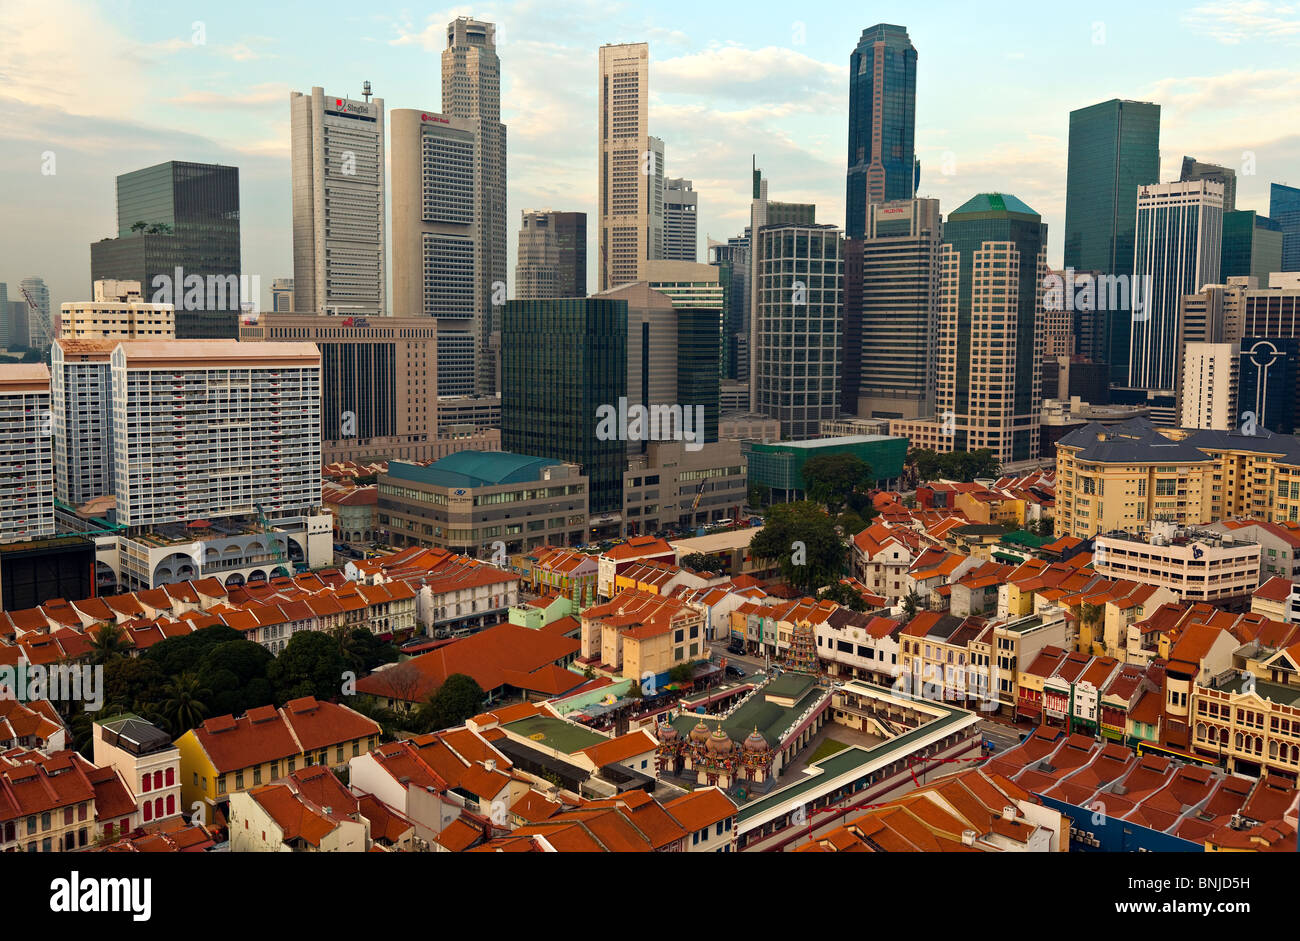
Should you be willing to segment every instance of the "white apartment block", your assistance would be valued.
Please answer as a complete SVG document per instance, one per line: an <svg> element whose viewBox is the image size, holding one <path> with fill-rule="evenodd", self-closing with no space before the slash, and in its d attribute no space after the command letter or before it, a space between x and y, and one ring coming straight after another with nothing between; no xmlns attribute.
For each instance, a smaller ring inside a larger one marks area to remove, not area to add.
<svg viewBox="0 0 1300 941"><path fill-rule="evenodd" d="M140 282L111 280L94 281L93 300L61 304L60 336L64 338L87 339L163 339L175 338L175 313L173 304L146 303L142 296Z"/></svg>
<svg viewBox="0 0 1300 941"><path fill-rule="evenodd" d="M1254 591L1260 581L1261 546L1236 535L1208 531L1183 531L1174 536L1162 535L1158 525L1157 534L1149 539L1134 534L1116 533L1096 537L1094 553L1094 569L1107 578L1134 580L1142 584L1162 586L1174 592L1182 602L1211 602L1246 595Z"/></svg>
<svg viewBox="0 0 1300 941"><path fill-rule="evenodd" d="M1240 345L1234 342L1226 343L1193 342L1185 344L1179 393L1181 417L1180 426L1184 428L1227 430L1237 426L1239 417L1238 403Z"/></svg>
<svg viewBox="0 0 1300 941"><path fill-rule="evenodd" d="M640 266L646 260L663 258L664 239L664 141L648 135L649 52L647 43L603 45L599 51L598 121L599 199L598 292L645 279Z"/></svg>
<svg viewBox="0 0 1300 941"><path fill-rule="evenodd" d="M52 444L52 418L50 404L50 372L44 364L0 364L0 543L32 540L53 535L55 531Z"/></svg>
<svg viewBox="0 0 1300 941"><path fill-rule="evenodd" d="M294 310L299 313L337 313L379 316L387 315L385 240L385 144L383 99L360 101L326 95L323 89L315 86L309 94L290 92L294 284Z"/></svg>
<svg viewBox="0 0 1300 941"><path fill-rule="evenodd" d="M61 338L54 341L51 353L51 399L54 471L56 495L61 502L76 507L100 496L114 493L112 434L110 423L111 377L111 354L118 340Z"/></svg>

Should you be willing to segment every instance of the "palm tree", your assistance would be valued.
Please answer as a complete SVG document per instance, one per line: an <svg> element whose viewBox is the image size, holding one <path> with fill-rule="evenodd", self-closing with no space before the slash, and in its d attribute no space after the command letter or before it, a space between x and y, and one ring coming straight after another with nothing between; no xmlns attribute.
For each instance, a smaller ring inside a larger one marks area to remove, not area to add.
<svg viewBox="0 0 1300 941"><path fill-rule="evenodd" d="M923 600L919 594L914 589L909 588L908 593L902 600L902 613L909 621L913 619L920 609Z"/></svg>
<svg viewBox="0 0 1300 941"><path fill-rule="evenodd" d="M174 736L178 737L201 723L209 711L205 701L211 694L210 690L201 687L195 674L187 672L176 676L168 685L168 698L161 704L161 713L170 726Z"/></svg>
<svg viewBox="0 0 1300 941"><path fill-rule="evenodd" d="M102 665L115 657L124 655L132 646L123 629L117 623L106 623L99 628L90 641L92 664Z"/></svg>

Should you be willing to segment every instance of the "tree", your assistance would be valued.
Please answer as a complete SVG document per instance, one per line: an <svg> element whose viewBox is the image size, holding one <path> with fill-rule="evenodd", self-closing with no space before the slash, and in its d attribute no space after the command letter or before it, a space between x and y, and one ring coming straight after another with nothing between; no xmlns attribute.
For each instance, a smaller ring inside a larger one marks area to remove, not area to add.
<svg viewBox="0 0 1300 941"><path fill-rule="evenodd" d="M774 505L767 511L764 528L750 542L750 555L757 559L777 564L783 577L794 587L810 594L838 579L844 571L847 558L846 546L835 531L833 521L818 505L805 501Z"/></svg>
<svg viewBox="0 0 1300 941"><path fill-rule="evenodd" d="M919 594L913 589L909 589L907 595L902 598L902 614L908 622L913 619L921 609L923 600Z"/></svg>
<svg viewBox="0 0 1300 941"><path fill-rule="evenodd" d="M244 639L238 639L213 646L204 655L195 674L200 686L212 691L207 703L213 715L234 715L258 706L271 705L276 702L275 690L267 675L275 658L260 644Z"/></svg>
<svg viewBox="0 0 1300 941"><path fill-rule="evenodd" d="M211 691L201 685L193 673L185 672L172 679L168 688L167 699L162 703L161 710L163 719L167 723L174 738L178 737L199 725L210 712L206 700Z"/></svg>
<svg viewBox="0 0 1300 941"><path fill-rule="evenodd" d="M671 667L668 671L668 677L670 682L677 683L688 683L693 682L695 670L695 665L693 661L687 661Z"/></svg>
<svg viewBox="0 0 1300 941"><path fill-rule="evenodd" d="M126 651L130 649L132 645L124 630L117 623L106 623L95 632L90 642L92 664L103 665L113 659L123 657Z"/></svg>
<svg viewBox="0 0 1300 941"><path fill-rule="evenodd" d="M106 715L118 712L131 712L151 720L159 715L159 707L168 694L169 680L155 661L145 657L129 658L121 657L104 664L103 681L104 710Z"/></svg>
<svg viewBox="0 0 1300 941"><path fill-rule="evenodd" d="M859 593L849 585L841 581L836 581L822 590L817 597L823 600L830 600L842 606L847 607L854 611L867 611L867 603Z"/></svg>
<svg viewBox="0 0 1300 941"><path fill-rule="evenodd" d="M401 713L409 712L413 702L417 699L419 691L425 679L419 668L408 660L397 664L374 674L383 696L395 703L395 708Z"/></svg>
<svg viewBox="0 0 1300 941"><path fill-rule="evenodd" d="M378 639L370 630L364 627L352 627L340 626L330 633L338 645L340 653L349 668L358 673L369 673L381 664L395 662L401 654L395 645Z"/></svg>
<svg viewBox="0 0 1300 941"><path fill-rule="evenodd" d="M309 696L322 700L331 700L340 695L346 663L335 639L326 633L311 631L301 631L293 635L284 649L269 666L267 675L274 687L276 697L279 702Z"/></svg>
<svg viewBox="0 0 1300 941"><path fill-rule="evenodd" d="M760 483L754 483L749 486L747 502L750 506L757 509L761 509L769 505L771 501L771 487Z"/></svg>
<svg viewBox="0 0 1300 941"><path fill-rule="evenodd" d="M164 639L146 650L143 656L157 663L164 675L174 676L187 671L197 672L201 661L208 650L221 644L244 639L240 632L225 625L213 625L188 634Z"/></svg>
<svg viewBox="0 0 1300 941"><path fill-rule="evenodd" d="M685 556L679 561L682 567L704 572L708 572L719 575L725 574L727 569L726 562L718 557L696 552Z"/></svg>
<svg viewBox="0 0 1300 941"><path fill-rule="evenodd" d="M870 465L854 454L841 453L818 456L810 459L803 465L802 474L808 499L824 504L831 515L836 515L850 495L859 489L866 489L874 483L874 475Z"/></svg>
<svg viewBox="0 0 1300 941"><path fill-rule="evenodd" d="M425 731L436 731L461 725L469 718L479 713L483 706L485 694L475 679L465 674L453 673L443 683L429 698L421 708L418 717L418 723Z"/></svg>

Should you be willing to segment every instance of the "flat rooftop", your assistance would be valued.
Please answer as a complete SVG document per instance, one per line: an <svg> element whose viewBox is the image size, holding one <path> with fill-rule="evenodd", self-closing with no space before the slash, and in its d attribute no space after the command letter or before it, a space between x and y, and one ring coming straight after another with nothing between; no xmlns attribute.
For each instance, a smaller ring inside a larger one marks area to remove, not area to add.
<svg viewBox="0 0 1300 941"><path fill-rule="evenodd" d="M606 737L567 721L546 715L535 715L505 724L502 728L522 738L527 739L565 754L572 754L585 748L608 741Z"/></svg>

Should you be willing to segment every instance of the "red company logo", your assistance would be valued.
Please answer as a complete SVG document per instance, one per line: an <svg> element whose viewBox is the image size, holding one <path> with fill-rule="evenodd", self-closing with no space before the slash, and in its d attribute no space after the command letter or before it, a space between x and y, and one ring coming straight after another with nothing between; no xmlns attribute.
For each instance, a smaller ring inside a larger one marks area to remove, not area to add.
<svg viewBox="0 0 1300 941"><path fill-rule="evenodd" d="M440 123L449 124L449 119L437 115L433 115L425 113L422 113L421 120L426 122L430 121Z"/></svg>

